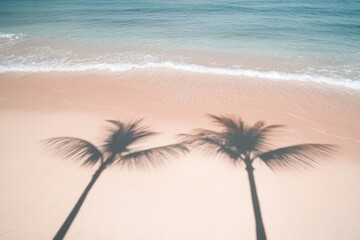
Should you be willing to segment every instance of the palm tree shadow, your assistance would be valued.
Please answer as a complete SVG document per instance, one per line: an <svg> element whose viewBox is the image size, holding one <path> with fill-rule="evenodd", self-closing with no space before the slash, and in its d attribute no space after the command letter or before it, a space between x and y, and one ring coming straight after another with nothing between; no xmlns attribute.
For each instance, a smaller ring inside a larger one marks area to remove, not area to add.
<svg viewBox="0 0 360 240"><path fill-rule="evenodd" d="M181 141L186 143L190 146L201 149L205 153L210 153L230 159L235 165L244 164L248 175L255 219L257 240L265 240L267 239L262 217L255 181L253 162L258 161L264 162L267 166L273 170L290 168L297 169L316 167L322 159L328 157L338 149L338 146L329 144L300 144L273 149L274 145L272 144L271 139L280 130L285 127L282 125L266 125L265 122L259 121L252 126L247 125L242 119L234 116L224 115L207 115L220 130L200 129L194 129L191 134L180 134Z"/></svg>
<svg viewBox="0 0 360 240"><path fill-rule="evenodd" d="M113 166L118 166L131 168L138 167L155 167L163 163L169 158L174 156L178 156L189 151L185 143L178 143L151 148L143 149L138 149L133 146L159 133L154 132L147 126L142 125L142 119L130 122L125 122L110 120L106 121L111 125L108 129L108 135L105 139L102 146L99 148L87 141L79 138L67 137L58 137L47 139L42 141L47 147L55 152L59 156L65 159L70 159L77 162L80 162L82 167L91 166L98 166L90 181L70 213L56 234L53 239L58 240L63 239L68 231L72 223L76 217L88 194L99 177L106 168Z"/></svg>

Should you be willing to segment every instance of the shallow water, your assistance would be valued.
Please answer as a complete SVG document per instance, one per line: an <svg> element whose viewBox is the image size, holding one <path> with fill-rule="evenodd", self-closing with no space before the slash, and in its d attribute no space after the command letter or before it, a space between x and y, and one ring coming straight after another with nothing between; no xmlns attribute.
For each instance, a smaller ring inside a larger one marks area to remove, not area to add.
<svg viewBox="0 0 360 240"><path fill-rule="evenodd" d="M150 0L132 1L127 0L117 1L82 0L72 1L17 1L1 0L0 5L0 71L82 71L94 69L102 69L114 71L125 71L135 68L153 68L164 67L190 71L258 77L282 80L295 80L324 82L359 89L360 83L360 1L319 1L315 3L307 0L269 1L237 1L225 0L207 1L201 0L196 2L185 0L176 1Z"/></svg>

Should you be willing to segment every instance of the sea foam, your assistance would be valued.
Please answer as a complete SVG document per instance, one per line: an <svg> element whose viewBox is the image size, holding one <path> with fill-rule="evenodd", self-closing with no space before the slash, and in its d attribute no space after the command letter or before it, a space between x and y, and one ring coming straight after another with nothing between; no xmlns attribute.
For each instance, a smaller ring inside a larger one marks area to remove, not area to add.
<svg viewBox="0 0 360 240"><path fill-rule="evenodd" d="M1 33L0 31L0 39L11 40L18 40L23 38L24 36L24 34L20 34L6 33Z"/></svg>
<svg viewBox="0 0 360 240"><path fill-rule="evenodd" d="M25 64L0 65L0 73L13 72L52 72L56 71L63 72L82 72L94 70L117 72L122 72L140 69L170 69L194 73L211 74L222 75L239 76L272 80L293 81L304 81L313 82L345 87L353 89L360 89L360 82L355 80L339 77L330 77L318 75L314 73L292 73L277 71L263 71L241 68L229 68L215 67L193 64L179 63L167 61L165 62L129 63L59 63L47 63Z"/></svg>

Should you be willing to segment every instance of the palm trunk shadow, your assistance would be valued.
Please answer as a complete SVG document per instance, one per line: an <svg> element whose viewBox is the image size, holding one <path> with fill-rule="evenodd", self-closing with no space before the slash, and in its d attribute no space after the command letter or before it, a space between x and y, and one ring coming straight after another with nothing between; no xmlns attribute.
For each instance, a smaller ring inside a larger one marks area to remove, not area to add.
<svg viewBox="0 0 360 240"><path fill-rule="evenodd" d="M261 211L257 192L254 175L254 169L251 165L251 162L249 166L248 163L246 169L248 176L250 187L251 194L255 219L256 227L256 234L257 240L267 240L266 235L265 228L263 223Z"/></svg>
<svg viewBox="0 0 360 240"><path fill-rule="evenodd" d="M62 225L58 231L53 239L54 240L62 240L65 236L69 229L72 223L76 217L86 198L88 194L103 171L105 170L106 166L105 164L102 164L97 171L96 171L91 180L78 200L76 204Z"/></svg>

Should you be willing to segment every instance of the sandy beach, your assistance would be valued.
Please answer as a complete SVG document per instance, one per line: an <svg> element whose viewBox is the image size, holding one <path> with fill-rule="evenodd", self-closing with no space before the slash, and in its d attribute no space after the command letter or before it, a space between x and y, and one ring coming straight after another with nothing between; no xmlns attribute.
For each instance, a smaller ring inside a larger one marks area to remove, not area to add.
<svg viewBox="0 0 360 240"><path fill-rule="evenodd" d="M0 215L0 239L50 239L64 220L93 173L94 168L82 168L72 162L63 161L44 148L40 141L51 137L66 136L79 137L100 145L107 125L104 119L129 120L141 118L155 130L163 133L144 146L155 146L175 142L177 134L190 132L194 127L212 127L205 114L231 114L240 116L250 124L262 120L269 124L283 124L287 126L282 139L277 142L278 146L301 143L326 143L340 145L340 151L324 162L319 168L306 171L285 170L274 173L263 164L257 164L255 173L263 216L269 239L329 239L360 239L360 190L358 186L360 182L360 98L359 91L317 83L267 80L215 74L204 74L164 69L137 70L113 73L104 71L33 73L0 73ZM194 151L155 169L132 170L117 168L109 169L95 185L69 232L66 239L95 239L162 240L205 239L210 240L255 239L254 224L248 182L243 167L235 167L228 161Z"/></svg>

